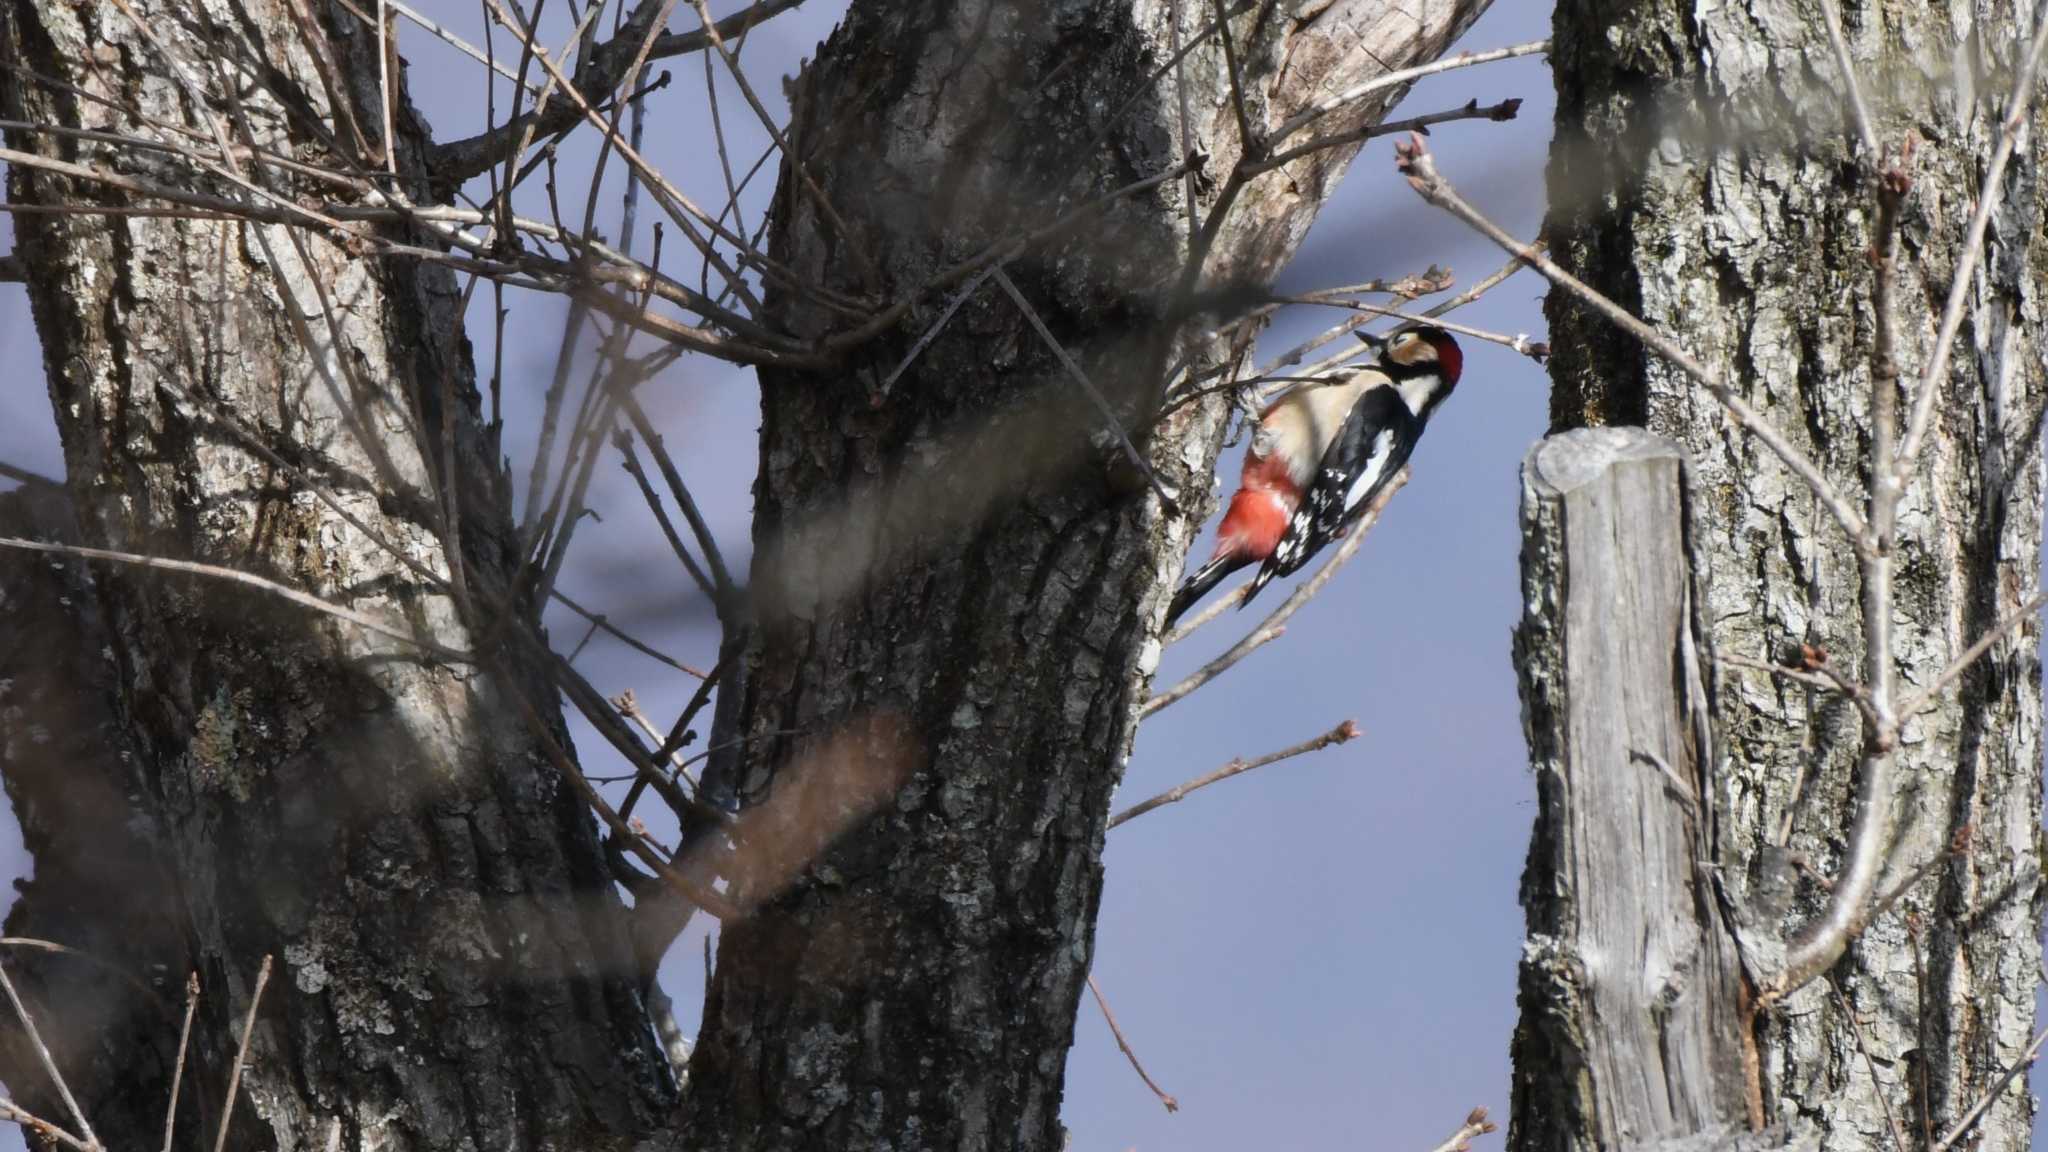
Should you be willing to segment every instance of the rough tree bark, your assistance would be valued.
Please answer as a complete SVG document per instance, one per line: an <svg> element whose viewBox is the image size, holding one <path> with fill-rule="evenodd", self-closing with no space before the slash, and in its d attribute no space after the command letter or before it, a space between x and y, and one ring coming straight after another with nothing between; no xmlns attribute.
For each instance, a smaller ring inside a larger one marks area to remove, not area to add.
<svg viewBox="0 0 2048 1152"><path fill-rule="evenodd" d="M1817 7L1783 0L1703 8L1688 3L1564 0L1556 10L1557 135L1551 167L1550 242L1560 262L1667 332L1736 386L1850 493L1863 491L1869 446L1872 196L1844 141L1846 109ZM2040 679L2032 632L2003 641L1941 701L1904 728L1892 870L1881 891L1934 860L1940 867L1862 935L1838 967L1758 1023L1767 1119L1811 1122L1829 1149L1890 1145L1884 1098L1915 1141L1940 1136L2027 1044L2039 974ZM2016 154L1957 354L1942 388L1934 438L1900 514L1897 674L1911 692L2031 593L2038 577L2042 470L2037 448L2042 410L2040 282L2043 253L2037 133ZM1704 610L1716 652L1763 661L1804 642L1852 662L1862 647L1854 557L1803 485L1726 419L1709 395L1561 293L1552 293L1553 427L1640 423L1681 441L1696 467L1698 547L1711 572ZM1901 241L1899 313L1903 380L1919 374L2031 16L2017 3L1947 5L1871 0L1843 5L1853 51L1884 141L1921 135ZM1723 667L1717 717L1724 752L1714 775L1720 873L1740 914L1775 936L1806 920L1825 899L1797 865L1832 875L1844 843L1860 727L1853 706L1759 672ZM1983 1123L1982 1148L2026 1148L2032 1108L2025 1091L2007 1091ZM1518 1135L1520 1149L1559 1147L1532 1130ZM1967 848L1941 861L1955 832L1972 830Z"/></svg>
<svg viewBox="0 0 2048 1152"><path fill-rule="evenodd" d="M1145 453L1161 478L1190 496L1180 515L1104 466L1117 453L1094 410L1000 283L987 282L886 394L881 386L944 301L838 379L765 372L753 590L757 617L741 730L750 740L740 791L762 805L761 838L809 847L858 822L808 873L758 878L742 896L770 902L724 931L686 1101L687 1131L708 1148L1059 1148L1063 1064L1091 951L1105 817L1158 651L1154 630L1207 498L1225 408L1220 402L1187 406L1151 431ZM796 86L794 132L803 166L847 225L843 233L786 168L772 238L777 258L840 290L891 292L1094 196L1170 168L1188 145L1212 155L1194 194L1203 216L1242 149L1222 44L1201 43L1179 76L1160 67L1224 7L1192 0L860 1ZM1180 182L1118 205L1072 241L1016 259L1005 273L1142 438L1166 303L1189 248L1186 191ZM1440 53L1485 5L1477 0L1342 0L1308 9L1237 3L1228 26L1248 120L1263 131L1319 96ZM1208 280L1269 278L1292 251L1350 156L1347 148L1298 162L1250 187L1208 260ZM793 331L818 333L835 318L806 300L785 296L770 305ZM1385 112L1391 91L1320 125L1330 132Z"/></svg>
<svg viewBox="0 0 2048 1152"><path fill-rule="evenodd" d="M186 971L197 970L204 990L182 1113L183 1148L210 1139L259 961L276 955L232 1136L243 1148L346 1147L401 1149L623 1148L670 1123L674 1089L639 1000L616 899L585 808L521 723L520 694L560 729L552 691L371 534L446 578L438 473L449 448L461 483L461 560L470 588L503 590L515 553L495 449L482 425L452 277L402 261L373 262L308 235L232 222L84 214L16 217L69 474L71 517L84 543L252 570L358 610L405 619L442 646L483 653L479 665L441 665L383 637L264 601L232 585L106 567L53 589L45 561L9 557L0 631L32 640L8 654L6 783L37 865L7 929L81 945L149 982L149 993L77 960L12 955L79 1100L109 1147L156 1146ZM377 35L338 6L269 2L132 4L154 42L115 4L11 0L0 4L0 104L14 121L142 131L129 117L29 77L50 77L170 123L221 124L283 154L336 160L334 140L379 133ZM8 193L19 204L124 207L121 195L14 168ZM39 1114L68 1118L12 1030L4 1077ZM34 132L9 132L10 147L124 167L134 156ZM401 108L405 170L416 172L424 130ZM86 721L45 741L20 725L62 721L54 701ZM257 430L279 459L253 452L237 428ZM333 108L320 57L352 107ZM313 493L316 482L355 518L353 525Z"/></svg>

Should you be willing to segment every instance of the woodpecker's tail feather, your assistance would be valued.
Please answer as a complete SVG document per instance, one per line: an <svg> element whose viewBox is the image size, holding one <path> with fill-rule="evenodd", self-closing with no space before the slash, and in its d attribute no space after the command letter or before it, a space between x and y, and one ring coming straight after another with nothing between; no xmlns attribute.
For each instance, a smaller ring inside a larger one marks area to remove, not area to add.
<svg viewBox="0 0 2048 1152"><path fill-rule="evenodd" d="M1173 597L1163 627L1168 630L1173 627L1185 611L1208 594L1227 576L1246 562L1228 554L1216 556L1190 575Z"/></svg>

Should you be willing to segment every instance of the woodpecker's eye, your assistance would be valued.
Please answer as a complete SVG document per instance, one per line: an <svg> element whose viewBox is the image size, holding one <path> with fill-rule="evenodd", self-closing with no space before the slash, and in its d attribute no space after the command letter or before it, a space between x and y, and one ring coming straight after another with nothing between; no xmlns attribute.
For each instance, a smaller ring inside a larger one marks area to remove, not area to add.
<svg viewBox="0 0 2048 1152"><path fill-rule="evenodd" d="M1413 330L1397 336L1391 344L1388 353L1388 358L1396 364L1410 366L1432 362L1436 359L1436 351L1432 343Z"/></svg>

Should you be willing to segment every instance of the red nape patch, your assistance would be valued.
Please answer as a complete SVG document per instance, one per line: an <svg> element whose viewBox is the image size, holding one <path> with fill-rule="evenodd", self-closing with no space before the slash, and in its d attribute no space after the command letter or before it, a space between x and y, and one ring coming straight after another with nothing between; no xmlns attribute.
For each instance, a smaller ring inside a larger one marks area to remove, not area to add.
<svg viewBox="0 0 2048 1152"><path fill-rule="evenodd" d="M1286 530L1293 509L1278 493L1246 488L1237 492L1219 527L1217 554L1262 561L1273 553Z"/></svg>
<svg viewBox="0 0 2048 1152"><path fill-rule="evenodd" d="M1462 350L1452 337L1447 333L1439 333L1429 338L1436 351L1441 373L1446 384L1454 387L1461 375L1463 359Z"/></svg>

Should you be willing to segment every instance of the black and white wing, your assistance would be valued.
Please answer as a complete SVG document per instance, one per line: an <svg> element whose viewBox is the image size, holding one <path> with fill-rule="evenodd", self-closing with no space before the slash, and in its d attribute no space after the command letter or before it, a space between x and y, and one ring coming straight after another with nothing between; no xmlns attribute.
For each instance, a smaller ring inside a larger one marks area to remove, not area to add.
<svg viewBox="0 0 2048 1152"><path fill-rule="evenodd" d="M1333 539L1359 510L1365 507L1407 460L1416 439L1417 421L1394 387L1382 386L1367 390L1348 414L1345 425L1326 451L1309 490L1294 513L1284 536L1248 588L1247 601L1270 579L1296 572Z"/></svg>

